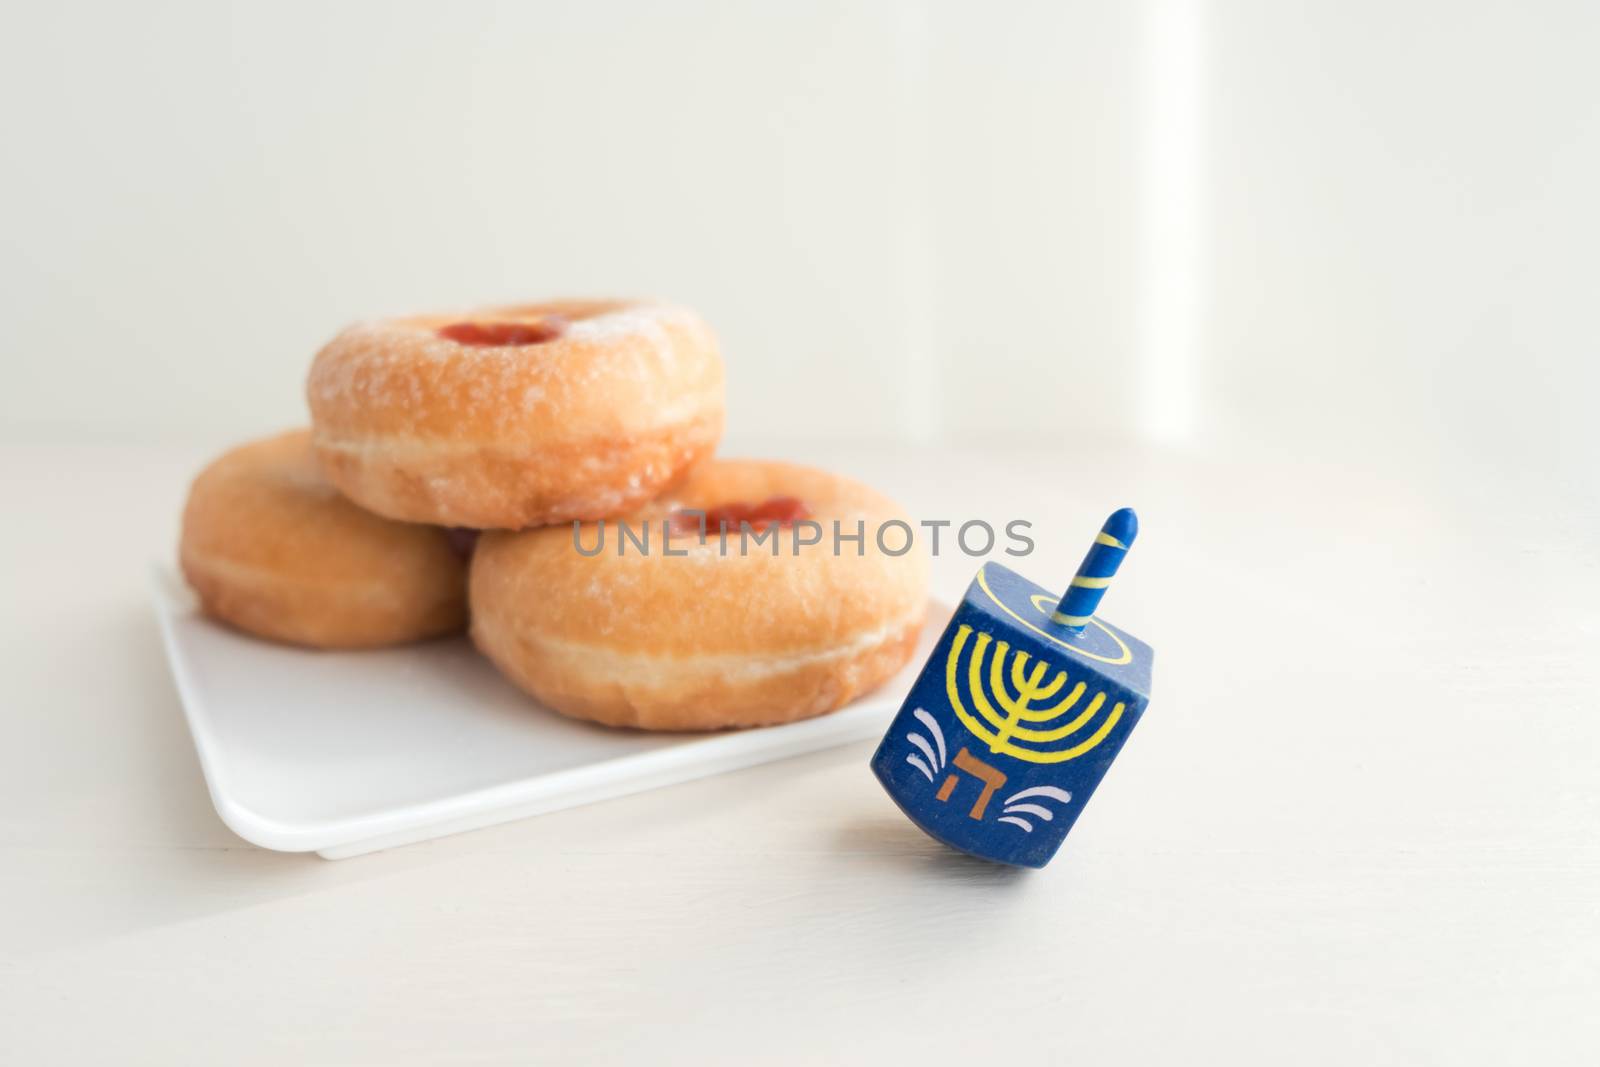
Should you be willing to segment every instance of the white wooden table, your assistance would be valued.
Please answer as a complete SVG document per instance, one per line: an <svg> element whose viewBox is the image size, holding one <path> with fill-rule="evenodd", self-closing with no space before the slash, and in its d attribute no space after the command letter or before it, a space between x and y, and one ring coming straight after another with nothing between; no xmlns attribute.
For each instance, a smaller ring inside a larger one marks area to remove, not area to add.
<svg viewBox="0 0 1600 1067"><path fill-rule="evenodd" d="M1158 649L1152 708L1057 860L1041 873L995 868L943 850L903 820L866 771L867 744L346 862L260 851L230 835L209 804L145 599L146 563L171 549L182 493L205 448L10 446L0 450L6 504L0 535L0 1063L527 1062L1239 1063L1600 1063L1600 508L1538 479L1467 471L1401 471L1388 462L1293 463L1286 457L1105 448L1092 453L781 450L845 468L886 487L923 518L1032 519L1040 550L1020 569L1064 581L1103 514L1124 502L1140 507L1144 532L1104 611ZM937 592L957 596L976 562L950 554L935 563Z"/></svg>

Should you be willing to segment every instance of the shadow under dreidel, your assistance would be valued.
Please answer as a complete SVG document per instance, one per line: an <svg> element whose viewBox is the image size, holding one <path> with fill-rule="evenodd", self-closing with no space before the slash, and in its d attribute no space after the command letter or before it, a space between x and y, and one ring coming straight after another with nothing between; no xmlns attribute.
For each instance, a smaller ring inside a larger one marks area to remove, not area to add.
<svg viewBox="0 0 1600 1067"><path fill-rule="evenodd" d="M924 878L928 874L996 886L1014 885L1028 877L1030 869L993 862L951 848L931 837L905 818L897 809L891 808L880 813L861 814L839 825L835 838L838 849L845 853L871 856L886 865Z"/></svg>

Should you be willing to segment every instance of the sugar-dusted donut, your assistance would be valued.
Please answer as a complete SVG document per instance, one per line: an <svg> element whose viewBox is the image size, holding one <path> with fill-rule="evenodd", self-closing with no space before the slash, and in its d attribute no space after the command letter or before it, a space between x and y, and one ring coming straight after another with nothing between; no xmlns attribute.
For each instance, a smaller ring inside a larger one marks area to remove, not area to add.
<svg viewBox="0 0 1600 1067"><path fill-rule="evenodd" d="M617 522L575 524L516 533L486 533L479 542L470 573L474 642L512 681L560 713L613 725L666 730L701 730L780 723L830 712L890 678L912 654L926 615L927 561L917 547L893 556L910 538L892 529L881 543L876 535L884 523L908 522L893 502L866 486L820 470L773 462L715 460L699 466L679 488ZM690 508L708 513L704 540ZM719 536L720 519L733 520L726 540Z"/></svg>
<svg viewBox="0 0 1600 1067"><path fill-rule="evenodd" d="M569 301L376 321L349 327L317 354L306 383L316 450L329 476L354 502L390 518L462 527L510 529L619 514L661 492L716 445L724 423L724 373L715 339L706 325L687 309L659 302Z"/></svg>
<svg viewBox="0 0 1600 1067"><path fill-rule="evenodd" d="M402 643L462 630L467 619L465 559L442 528L393 522L362 510L343 497L323 476L311 450L309 432L301 430L242 445L213 462L194 480L184 512L179 556L183 573L198 595L204 613L260 637L320 648L364 648Z"/></svg>

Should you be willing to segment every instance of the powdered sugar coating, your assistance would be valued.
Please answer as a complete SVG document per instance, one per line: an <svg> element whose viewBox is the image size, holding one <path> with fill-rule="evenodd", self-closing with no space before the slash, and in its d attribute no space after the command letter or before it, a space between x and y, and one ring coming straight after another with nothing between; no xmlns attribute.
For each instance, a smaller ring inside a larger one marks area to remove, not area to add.
<svg viewBox="0 0 1600 1067"><path fill-rule="evenodd" d="M698 466L681 485L624 517L633 530L651 527L649 552L619 548L617 524L606 523L608 540L598 552L599 523L485 536L472 576L473 640L512 680L563 714L645 729L711 729L782 722L830 711L888 678L908 660L926 612L927 560L919 550L893 557L868 539L859 555L814 544L804 550L723 554L715 536L672 538L672 554L662 551L662 526L681 507L705 510L731 501L791 496L806 500L820 526L860 519L872 530L888 521L908 521L897 505L867 487L827 472L784 463L718 460Z"/></svg>
<svg viewBox="0 0 1600 1067"><path fill-rule="evenodd" d="M573 320L561 337L541 345L503 347L459 344L436 333L440 324L477 318L499 319L535 318L525 312L511 316L493 309L456 315L362 322L348 329L326 350L359 351L359 358L319 358L307 385L313 413L342 405L354 405L416 414L448 392L462 421L485 421L501 430L510 430L532 414L559 420L566 405L606 383L632 382L640 399L650 402L658 424L676 422L691 413L679 385L684 374L702 371L704 361L680 342L686 334L710 341L709 333L690 312L667 303L622 305Z"/></svg>
<svg viewBox="0 0 1600 1067"><path fill-rule="evenodd" d="M359 323L337 336L315 359L306 385L317 449L331 478L358 502L393 517L455 525L507 526L602 514L646 498L716 443L723 421L723 368L712 333L691 311L663 302L566 301ZM544 343L502 346L458 343L438 333L445 324L539 322L557 316L567 321L560 335Z"/></svg>

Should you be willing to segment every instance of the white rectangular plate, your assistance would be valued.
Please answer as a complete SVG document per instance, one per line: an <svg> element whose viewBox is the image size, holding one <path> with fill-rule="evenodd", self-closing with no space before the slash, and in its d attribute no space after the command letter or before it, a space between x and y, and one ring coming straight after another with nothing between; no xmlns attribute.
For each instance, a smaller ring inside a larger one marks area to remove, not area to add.
<svg viewBox="0 0 1600 1067"><path fill-rule="evenodd" d="M782 726L700 735L642 733L570 720L541 706L507 682L462 638L369 652L314 652L254 640L199 616L192 596L169 567L156 567L155 604L164 643L212 799L222 820L240 837L270 850L315 851L327 858L343 858L720 773L874 736L886 728L950 611L934 604L912 663L888 684L834 714Z"/></svg>

